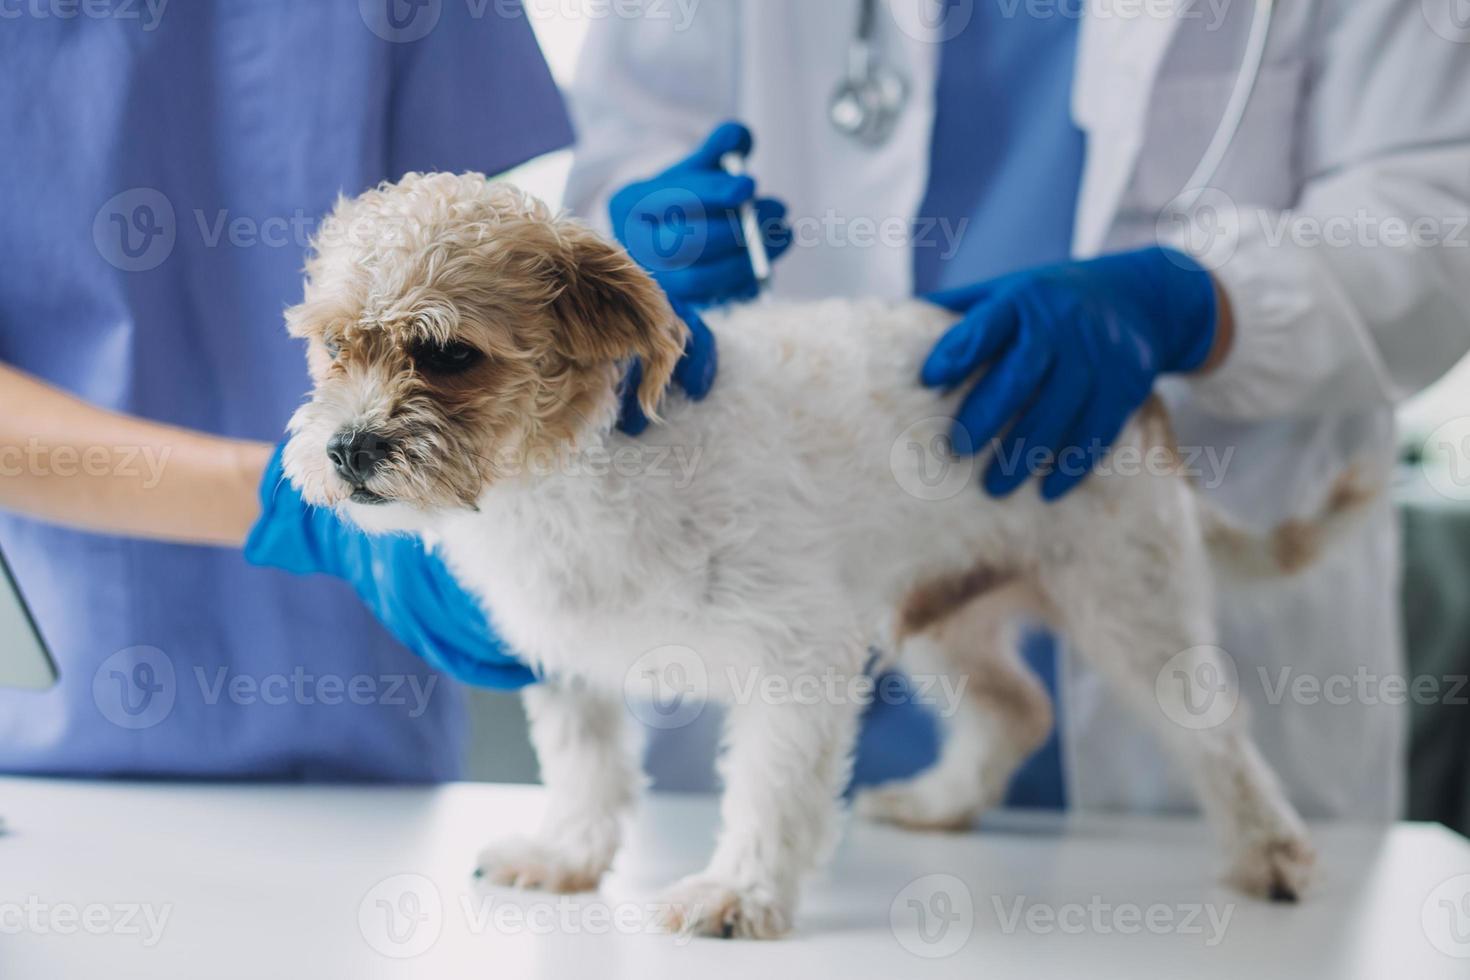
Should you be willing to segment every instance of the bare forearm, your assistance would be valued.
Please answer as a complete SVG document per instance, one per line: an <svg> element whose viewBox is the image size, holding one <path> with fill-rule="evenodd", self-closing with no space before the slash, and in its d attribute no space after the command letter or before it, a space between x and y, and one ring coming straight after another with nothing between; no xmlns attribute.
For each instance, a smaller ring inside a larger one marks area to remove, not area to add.
<svg viewBox="0 0 1470 980"><path fill-rule="evenodd" d="M1215 288L1217 307L1217 317L1215 337L1209 356L1198 370L1198 374L1209 374L1218 368L1227 358L1233 345L1235 328L1233 308L1228 295L1220 282L1216 279Z"/></svg>
<svg viewBox="0 0 1470 980"><path fill-rule="evenodd" d="M228 439L122 415L101 409L6 366L0 367L0 507L52 522L96 531L190 543L240 546L259 513L257 486L272 449L268 444Z"/></svg>

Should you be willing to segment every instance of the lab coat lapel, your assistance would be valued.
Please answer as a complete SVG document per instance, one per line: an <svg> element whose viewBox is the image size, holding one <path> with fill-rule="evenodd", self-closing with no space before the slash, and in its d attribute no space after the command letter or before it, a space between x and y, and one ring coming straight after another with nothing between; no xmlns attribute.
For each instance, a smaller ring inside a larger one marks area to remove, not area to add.
<svg viewBox="0 0 1470 980"><path fill-rule="evenodd" d="M1190 0L1140 0L1135 4L1121 4L1116 0L1088 0L1081 27L1072 99L1074 118L1088 134L1087 156L1078 207L1073 246L1079 257L1094 254L1102 247L1128 183L1144 138L1152 92L1160 67L1179 26L1182 12Z"/></svg>
<svg viewBox="0 0 1470 980"><path fill-rule="evenodd" d="M829 101L846 68L860 0L825 0L792 4L789 0L746 0L740 9L743 37L763 39L759 44L743 44L737 103L756 134L757 146L751 162L764 190L788 202L799 245L780 261L773 283L777 295L789 299L816 299L833 295L874 296L896 299L912 295L912 254L905 236L893 245L880 233L870 243L857 245L864 228L879 229L884 221L905 220L917 212L927 186L941 22L934 17L933 0L887 0L890 19L879 22L878 43L882 58L909 78L910 95L891 139L879 147L867 147L836 131L829 120Z"/></svg>

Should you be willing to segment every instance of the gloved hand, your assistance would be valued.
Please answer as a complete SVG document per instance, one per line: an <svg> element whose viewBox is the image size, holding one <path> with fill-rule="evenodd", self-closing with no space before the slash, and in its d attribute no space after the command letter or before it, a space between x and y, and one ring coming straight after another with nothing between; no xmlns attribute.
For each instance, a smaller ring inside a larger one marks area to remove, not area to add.
<svg viewBox="0 0 1470 980"><path fill-rule="evenodd" d="M714 336L702 319L691 307L679 301L671 300L674 311L685 323L690 331L684 352L673 373L673 382L683 389L691 400L698 401L707 395L713 384L717 369L717 348ZM636 395L642 378L642 360L635 360L624 379L621 391L621 412L617 428L635 438L646 429L648 422Z"/></svg>
<svg viewBox="0 0 1470 980"><path fill-rule="evenodd" d="M283 475L279 447L263 475L260 491L262 513L245 544L245 556L252 564L283 569L298 574L326 573L346 581L384 626L402 643L434 667L463 682L493 688L516 689L536 681L536 676L510 653L494 633L480 604L459 586L440 558L428 551L416 537L396 535L370 535L340 520L331 510L308 505Z"/></svg>
<svg viewBox="0 0 1470 980"><path fill-rule="evenodd" d="M1209 273L1182 253L1154 248L1020 272L975 286L933 295L929 300L966 315L932 349L922 369L922 381L929 386L954 387L989 365L958 410L952 438L956 453L971 455L994 440L1012 420L984 477L984 488L996 497L1011 493L1031 475L1046 474L1040 487L1044 500L1056 500L1081 483L1112 444L1127 420L1149 396L1159 373L1192 371L1206 362L1214 343L1218 315L1215 285Z"/></svg>
<svg viewBox="0 0 1470 980"><path fill-rule="evenodd" d="M791 232L784 220L787 206L772 198L755 199L756 184L749 176L732 176L721 170L720 159L729 152L749 153L753 142L749 129L735 122L718 126L699 150L655 177L625 186L613 196L609 207L613 233L636 261L651 273L672 301L695 307L752 298L759 291L740 223L739 208L753 199L767 251L773 261L790 248Z"/></svg>

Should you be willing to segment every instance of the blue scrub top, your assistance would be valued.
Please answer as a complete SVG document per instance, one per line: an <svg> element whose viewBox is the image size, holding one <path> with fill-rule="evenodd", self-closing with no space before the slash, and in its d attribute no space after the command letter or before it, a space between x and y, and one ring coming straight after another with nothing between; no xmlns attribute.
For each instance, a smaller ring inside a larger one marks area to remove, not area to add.
<svg viewBox="0 0 1470 980"><path fill-rule="evenodd" d="M971 22L941 48L928 187L915 224L914 267L916 294L969 285L1027 268L1067 260L1069 254L1085 153L1084 135L1071 119L1070 106L1080 19L1061 5L1036 16L1022 7L1008 14L1000 4L978 3ZM937 743L933 720L914 706L879 703L868 712L854 775L859 784L880 782L913 772L935 758ZM1048 741L1014 776L1006 802L1012 806L1062 808L1066 800L1060 741L1055 729ZM1058 723L1063 715L1058 693L1059 653L1051 636L1036 632L1025 637L1020 654L1053 695ZM954 255L943 250L952 237L924 230L941 220L960 233Z"/></svg>
<svg viewBox="0 0 1470 980"><path fill-rule="evenodd" d="M976 3L972 21L941 48L928 188L919 212L920 222L942 220L961 233L955 253L946 253L947 236L930 233L916 241L914 252L915 291L919 294L968 285L1019 270L1061 261L1070 257L1073 227L1085 155L1085 136L1072 120L1070 109L1080 17L1065 4L1053 5L1038 13L1028 13L1025 4L1007 14L1006 4Z"/></svg>
<svg viewBox="0 0 1470 980"><path fill-rule="evenodd" d="M149 4L118 5L107 17L85 4L68 18L27 10L0 28L0 57L11 83L0 110L0 202L7 228L0 238L0 358L108 408L230 436L275 441L309 387L302 348L283 331L282 309L300 298L305 240L335 199L412 170L477 170L493 174L570 142L571 132L558 94L518 4L177 0L154 17ZM437 780L457 775L465 719L454 686L387 637L343 584L250 567L236 551L175 546L76 533L0 514L0 542L60 665L62 684L47 693L0 691L0 771L39 773L335 779Z"/></svg>

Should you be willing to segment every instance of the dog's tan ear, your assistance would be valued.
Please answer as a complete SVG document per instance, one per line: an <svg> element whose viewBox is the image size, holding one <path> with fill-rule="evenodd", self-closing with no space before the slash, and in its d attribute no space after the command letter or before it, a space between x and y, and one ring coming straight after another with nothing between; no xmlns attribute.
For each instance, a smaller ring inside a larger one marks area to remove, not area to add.
<svg viewBox="0 0 1470 980"><path fill-rule="evenodd" d="M640 357L643 368L637 399L647 416L655 418L657 405L683 352L687 331L652 278L620 247L612 245L588 228L569 219L558 222L558 232L563 246L560 272L564 286L551 304L562 334L559 340L564 354L576 363L591 365Z"/></svg>

